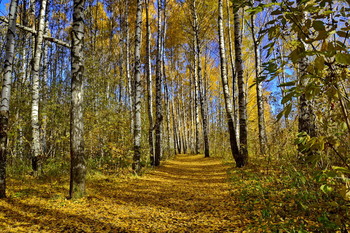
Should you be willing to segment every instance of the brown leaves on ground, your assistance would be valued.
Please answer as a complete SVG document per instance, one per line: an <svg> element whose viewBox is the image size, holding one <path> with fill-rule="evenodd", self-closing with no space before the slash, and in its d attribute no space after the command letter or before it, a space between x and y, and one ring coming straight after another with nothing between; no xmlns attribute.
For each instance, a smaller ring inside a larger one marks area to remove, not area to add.
<svg viewBox="0 0 350 233"><path fill-rule="evenodd" d="M244 224L239 216L238 209L230 196L229 185L227 181L227 170L229 166L224 166L220 160L199 156L179 155L175 160L166 162L165 164L140 178L124 179L102 176L98 178L94 177L89 183L88 189L89 195L78 201L66 200L63 195L68 194L68 180L41 183L32 179L22 181L10 180L10 198L6 200L0 200L0 232L7 232L226 232L239 231Z"/></svg>

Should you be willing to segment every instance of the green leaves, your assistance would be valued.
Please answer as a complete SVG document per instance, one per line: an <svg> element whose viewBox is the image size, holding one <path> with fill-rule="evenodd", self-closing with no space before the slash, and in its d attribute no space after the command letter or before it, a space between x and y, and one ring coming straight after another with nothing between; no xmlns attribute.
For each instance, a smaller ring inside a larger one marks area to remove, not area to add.
<svg viewBox="0 0 350 233"><path fill-rule="evenodd" d="M350 54L341 53L337 53L335 56L335 58L336 62L337 62L344 65L350 65Z"/></svg>
<svg viewBox="0 0 350 233"><path fill-rule="evenodd" d="M278 86L280 87L295 86L296 85L296 81L292 81L284 83L283 83Z"/></svg>
<svg viewBox="0 0 350 233"><path fill-rule="evenodd" d="M326 194L328 194L332 192L333 190L334 189L330 186L326 184L325 184L321 186L320 189L320 190Z"/></svg>
<svg viewBox="0 0 350 233"><path fill-rule="evenodd" d="M319 20L315 20L317 21L314 21L312 25L315 30L318 31L325 31L326 29L323 22Z"/></svg>

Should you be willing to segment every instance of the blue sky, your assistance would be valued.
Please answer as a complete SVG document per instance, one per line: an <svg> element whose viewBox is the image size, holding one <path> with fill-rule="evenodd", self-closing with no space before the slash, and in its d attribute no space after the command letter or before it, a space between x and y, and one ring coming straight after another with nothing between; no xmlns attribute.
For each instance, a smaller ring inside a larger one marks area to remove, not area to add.
<svg viewBox="0 0 350 233"><path fill-rule="evenodd" d="M8 15L7 6L10 1L11 0L0 0L0 16L6 16Z"/></svg>

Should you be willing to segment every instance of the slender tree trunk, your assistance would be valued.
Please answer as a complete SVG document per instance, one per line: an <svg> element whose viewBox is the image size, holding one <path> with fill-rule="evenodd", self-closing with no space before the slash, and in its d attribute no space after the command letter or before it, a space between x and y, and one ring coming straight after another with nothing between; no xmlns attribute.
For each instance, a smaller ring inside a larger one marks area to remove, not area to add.
<svg viewBox="0 0 350 233"><path fill-rule="evenodd" d="M233 115L236 133L236 137L238 142L239 140L239 126L240 126L239 122L239 118L238 97L238 84L237 75L235 71L235 67L233 49L232 37L231 22L231 13L228 0L226 0L227 9L228 25L228 37L229 48L230 64L232 72L232 81L233 111Z"/></svg>
<svg viewBox="0 0 350 233"><path fill-rule="evenodd" d="M72 37L71 64L72 69L71 92L71 128L70 130L71 164L70 185L69 198L79 198L85 195L86 190L85 189L86 165L84 150L84 136L83 109L83 89L84 77L83 52L84 30L84 8L85 0L74 0Z"/></svg>
<svg viewBox="0 0 350 233"><path fill-rule="evenodd" d="M193 66L194 70L194 99L195 127L195 154L199 154L199 108L198 104L199 100L199 92L198 83L199 77L198 65L200 61L197 60L200 59L199 55L196 53L200 52L198 51L199 45L197 44L199 41L198 37L199 29L198 23L197 14L196 0L192 0L192 14L193 22L192 24L194 37L193 40L193 50L194 62Z"/></svg>
<svg viewBox="0 0 350 233"><path fill-rule="evenodd" d="M176 119L180 119L179 118L175 116L175 100L174 98L171 105L172 115L173 132L173 138L174 152L175 156L177 153L180 153L179 142L177 130L177 123Z"/></svg>
<svg viewBox="0 0 350 233"><path fill-rule="evenodd" d="M169 155L170 147L170 128L169 103L169 93L167 80L167 76L165 63L166 57L165 48L165 44L167 29L167 24L166 5L166 1L164 1L163 4L163 19L162 38L162 74L164 85L165 104L166 122L166 126L164 126L164 128L166 127L167 137L166 146L166 150Z"/></svg>
<svg viewBox="0 0 350 233"><path fill-rule="evenodd" d="M140 161L141 157L141 99L142 92L141 79L141 40L142 12L142 0L137 0L136 20L135 39L135 84L134 119L134 146L133 169L137 174L141 169L141 165Z"/></svg>
<svg viewBox="0 0 350 233"><path fill-rule="evenodd" d="M162 111L162 67L161 65L162 59L162 14L163 0L158 0L158 30L157 47L158 55L157 53L156 76L156 113L155 136L155 158L153 162L152 160L153 165L158 166L160 165L160 159L162 156L162 142L161 133L163 116Z"/></svg>
<svg viewBox="0 0 350 233"><path fill-rule="evenodd" d="M227 64L225 50L224 30L223 27L223 5L222 0L218 0L218 4L219 14L218 18L219 38L219 48L220 52L221 70L221 75L223 90L225 105L227 119L228 127L230 138L230 142L232 154L236 162L236 167L240 167L244 166L244 158L241 156L238 145L235 132L235 128L232 115L232 106L230 98L228 83L227 73L227 69L226 64Z"/></svg>
<svg viewBox="0 0 350 233"><path fill-rule="evenodd" d="M9 114L10 101L11 93L11 88L13 65L14 56L15 40L16 26L17 10L18 0L12 0L10 4L9 19L9 23L6 38L6 51L4 63L4 69L3 84L1 92L0 120L0 198L6 198L6 170L7 152L8 154L7 147L8 128Z"/></svg>
<svg viewBox="0 0 350 233"><path fill-rule="evenodd" d="M234 40L235 48L235 64L237 76L238 83L238 87L239 95L238 93L239 107L239 114L240 136L240 157L241 161L239 162L241 166L245 166L248 161L248 145L247 136L248 132L247 125L247 114L246 85L244 77L243 65L242 54L242 41L241 37L242 37L240 24L239 9L235 9L234 14L234 32L235 36Z"/></svg>
<svg viewBox="0 0 350 233"><path fill-rule="evenodd" d="M255 17L253 14L251 17L251 23L252 37L254 45L255 61L255 66L256 84L258 115L259 140L260 146L260 154L265 155L266 153L266 146L267 142L265 124L264 110L263 93L262 89L261 72L261 64L260 47L260 43L259 39L256 38L255 23Z"/></svg>
<svg viewBox="0 0 350 233"><path fill-rule="evenodd" d="M205 87L203 87L203 82L202 69L200 59L198 65L199 76L198 81L199 93L199 97L201 109L202 121L203 131L204 149L204 153L205 157L210 157L209 142L208 122L207 117L207 99L206 94Z"/></svg>
<svg viewBox="0 0 350 233"><path fill-rule="evenodd" d="M199 86L201 91L200 94L202 116L203 126L204 147L204 153L205 157L210 157L209 136L210 129L208 123L210 121L208 113L208 109L207 88L207 66L206 68L207 60L207 54L205 54L204 71L203 77L202 74L199 80L200 81ZM199 65L199 70L202 70L201 66L201 62Z"/></svg>
<svg viewBox="0 0 350 233"><path fill-rule="evenodd" d="M154 144L153 115L153 93L152 89L153 85L152 75L151 52L151 29L149 19L150 21L149 12L149 7L150 1L146 0L146 26L147 30L146 31L147 57L147 62L146 66L147 72L147 98L148 108L149 128L148 137L149 135L149 140L150 152L151 160L154 159L155 152L154 151Z"/></svg>
<svg viewBox="0 0 350 233"><path fill-rule="evenodd" d="M165 105L166 111L166 119L167 137L167 156L170 155L170 103L169 105L170 100L168 99L170 99L168 85L165 81L164 89L165 93L165 101L166 107Z"/></svg>
<svg viewBox="0 0 350 233"><path fill-rule="evenodd" d="M300 133L305 132L311 137L313 137L317 136L316 129L314 109L314 101L312 100L307 100L305 93L302 93L300 97L299 98L299 111L298 124L299 122L298 130ZM305 56L299 60L299 65L298 74L299 84L302 88L306 87L307 84L309 80L308 80L307 76L308 72L307 73L308 62L309 62L307 57ZM305 21L307 18L306 12L304 12L304 16L301 22L301 25L304 25ZM302 43L304 48L303 49L307 50L307 45L306 43ZM301 0L297 0L297 4L301 7ZM304 32L299 32L302 33Z"/></svg>
<svg viewBox="0 0 350 233"><path fill-rule="evenodd" d="M47 124L48 120L46 107L47 103L48 91L48 45L46 41L45 40L43 47L43 51L42 64L43 62L42 69L42 95L41 104L43 107L42 115L41 136L41 150L44 156L47 152L47 133L46 128L47 130ZM45 25L45 29L44 34L48 34L48 20L46 19Z"/></svg>
<svg viewBox="0 0 350 233"><path fill-rule="evenodd" d="M195 51L194 54L194 73L193 77L194 89L194 111L195 131L195 141L194 152L195 154L199 154L199 118L198 93L199 92L198 87L198 60L197 51ZM198 49L197 48L196 44L196 40L194 40L194 50Z"/></svg>
<svg viewBox="0 0 350 233"><path fill-rule="evenodd" d="M196 0L194 0L193 3L193 18L194 40L195 60L194 58L195 64L194 63L195 69L195 77L196 86L195 84L196 94L196 98L194 99L198 99L200 103L201 114L202 118L203 135L204 145L204 151L205 157L209 157L209 142L207 122L207 117L205 109L206 109L206 96L204 96L204 94L202 86L202 77L201 54L199 34L199 26L197 14ZM199 142L195 145L199 148ZM196 101L197 110L198 112L198 105Z"/></svg>
<svg viewBox="0 0 350 233"><path fill-rule="evenodd" d="M130 126L131 132L133 135L134 119L134 110L133 112L134 106L134 88L133 81L134 81L131 75L130 68L130 37L129 20L128 22L129 16L129 0L126 0L125 3L126 10L125 15L125 37L126 41L125 48L125 58L126 72L126 76L128 84L128 90L130 109L131 109L130 114L131 123Z"/></svg>
<svg viewBox="0 0 350 233"><path fill-rule="evenodd" d="M39 77L41 56L42 54L43 37L45 28L45 22L46 6L47 2L46 0L42 0L41 5L39 17L39 21L35 46L35 50L33 59L32 72L33 87L32 88L32 105L31 114L32 136L32 146L31 150L32 154L32 168L35 174L40 170L40 162L39 160L41 156L40 130L39 117L39 104L40 82Z"/></svg>

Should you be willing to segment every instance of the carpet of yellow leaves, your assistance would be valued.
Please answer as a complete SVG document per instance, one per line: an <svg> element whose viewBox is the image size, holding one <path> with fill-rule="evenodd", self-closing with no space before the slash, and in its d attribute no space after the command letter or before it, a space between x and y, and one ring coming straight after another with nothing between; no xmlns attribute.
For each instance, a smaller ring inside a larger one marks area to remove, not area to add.
<svg viewBox="0 0 350 233"><path fill-rule="evenodd" d="M0 232L236 232L242 232L245 220L239 216L239 210L230 195L230 189L227 179L227 171L230 167L224 164L218 159L206 158L202 156L178 155L175 159L168 162L141 177L127 178L118 178L110 176L93 177L88 183L88 195L84 198L77 201L68 200L64 197L68 192L68 180L61 180L41 181L28 177L28 179L9 181L9 199L0 200Z"/></svg>

